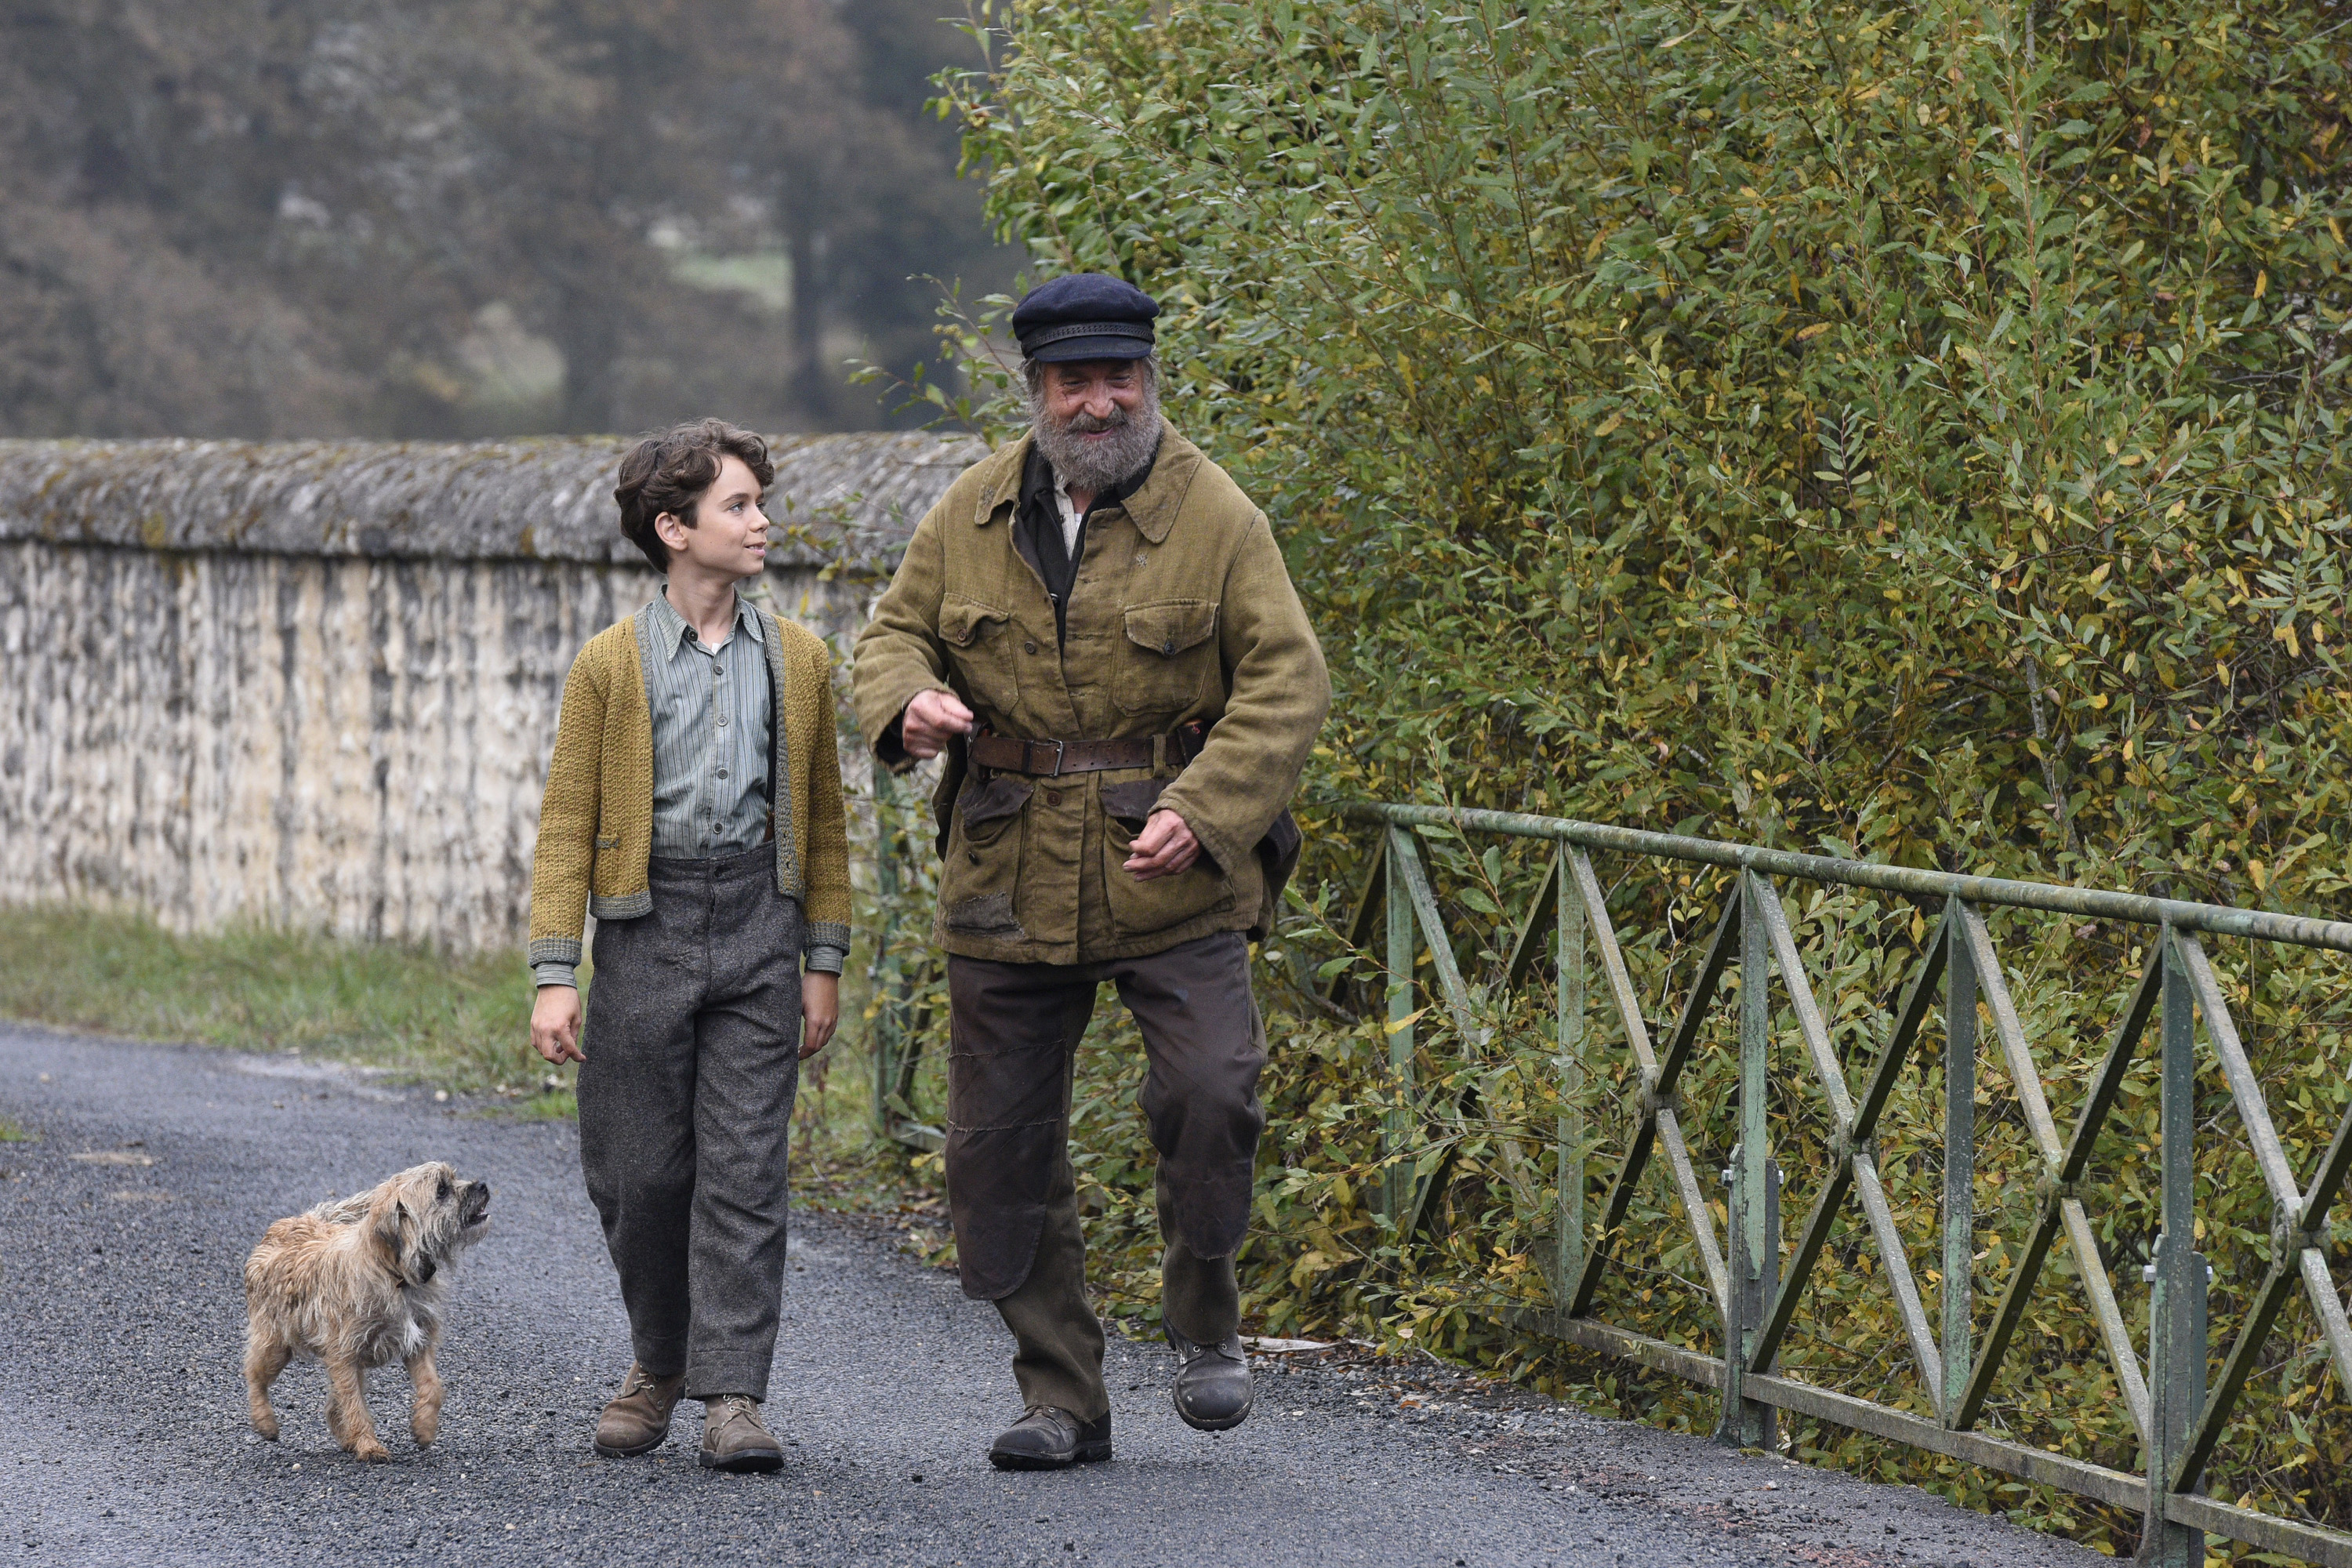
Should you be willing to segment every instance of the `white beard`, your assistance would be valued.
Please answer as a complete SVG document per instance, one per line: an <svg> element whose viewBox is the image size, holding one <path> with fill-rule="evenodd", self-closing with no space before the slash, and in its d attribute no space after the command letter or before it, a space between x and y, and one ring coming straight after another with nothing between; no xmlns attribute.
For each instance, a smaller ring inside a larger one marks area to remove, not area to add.
<svg viewBox="0 0 2352 1568"><path fill-rule="evenodd" d="M1049 462L1059 483L1066 488L1098 494L1133 479L1152 460L1162 427L1156 378L1150 378L1133 413L1116 409L1107 427L1111 433L1106 440L1087 441L1075 426L1082 425L1089 431L1102 427L1084 415L1058 421L1046 410L1042 395L1031 396L1032 426L1035 444Z"/></svg>

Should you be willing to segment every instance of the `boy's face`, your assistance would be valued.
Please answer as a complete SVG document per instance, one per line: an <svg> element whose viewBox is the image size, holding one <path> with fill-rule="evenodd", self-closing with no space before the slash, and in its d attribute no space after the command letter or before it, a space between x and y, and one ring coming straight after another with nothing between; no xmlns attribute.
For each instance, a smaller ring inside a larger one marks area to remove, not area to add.
<svg viewBox="0 0 2352 1568"><path fill-rule="evenodd" d="M673 513L662 513L656 521L656 531L673 552L673 572L682 566L713 575L739 579L755 576L763 572L770 524L760 508L761 486L744 461L730 454L723 458L719 475L698 500L693 526L688 527Z"/></svg>

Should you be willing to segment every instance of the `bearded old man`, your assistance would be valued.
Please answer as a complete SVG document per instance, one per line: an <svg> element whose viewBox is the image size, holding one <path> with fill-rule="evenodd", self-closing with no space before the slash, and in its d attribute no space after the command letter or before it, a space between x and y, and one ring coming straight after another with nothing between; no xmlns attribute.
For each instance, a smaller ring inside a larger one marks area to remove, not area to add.
<svg viewBox="0 0 2352 1568"><path fill-rule="evenodd" d="M1140 1100L1157 1151L1165 1333L1181 1359L1172 1397L1182 1420L1211 1432L1239 1425L1252 1405L1234 1267L1250 1211L1265 1033L1250 988L1250 942L1267 933L1299 839L1286 808L1329 703L1328 670L1265 517L1219 467L1162 421L1152 299L1118 278L1081 273L1041 285L1013 312L1032 415L1030 433L968 469L922 521L855 653L858 721L877 758L896 770L945 753L938 803L943 858L935 938L947 952L951 1026L945 1175L965 1293L994 1301L1015 1341L1013 1370L1025 1414L990 1447L999 1468L1055 1468L1111 1456L1103 1332L1086 1295L1084 1241L1066 1141L1074 1052L1107 982L1136 1018L1150 1061Z"/></svg>

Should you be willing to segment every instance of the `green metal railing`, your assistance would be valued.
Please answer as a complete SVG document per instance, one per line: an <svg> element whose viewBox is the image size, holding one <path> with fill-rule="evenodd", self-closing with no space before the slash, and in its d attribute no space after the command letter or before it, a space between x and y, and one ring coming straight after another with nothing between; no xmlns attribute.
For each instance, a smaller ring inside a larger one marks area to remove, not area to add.
<svg viewBox="0 0 2352 1568"><path fill-rule="evenodd" d="M2341 1389L2352 1392L2352 1330L2327 1265L2328 1214L2352 1173L2352 1110L2347 1110L2306 1186L2299 1184L2200 937L2215 935L2352 954L2352 924L2065 886L1969 877L1512 813L1359 803L1339 815L1381 831L1347 933L1359 952L1384 933L1388 1060L1394 1093L1385 1122L1381 1213L1408 1237L1423 1224L1447 1177L1412 1158L1423 1134L1414 1097L1417 965L1425 948L1434 994L1464 1042L1486 1044L1481 1007L1519 989L1546 956L1557 964L1554 1068L1559 1087L1553 1234L1538 1258L1552 1306L1510 1310L1517 1325L1722 1392L1719 1441L1767 1447L1782 1409L2077 1494L2144 1516L2147 1562L2201 1568L2208 1532L2337 1568L2352 1568L2352 1535L2200 1496L2200 1486L2273 1327L2299 1283L2313 1308ZM2124 922L2156 935L2069 1131L2062 1137L1983 914L1997 907ZM2146 1462L2137 1476L1978 1429L2052 1251L2064 1238ZM1848 1084L1772 879L1896 893L1937 916L1859 1097ZM907 802L876 772L877 931L870 1028L877 1131L913 1148L938 1149L942 1136L914 1101L921 1040L935 1027L939 976L915 868L929 861ZM1934 1419L1799 1380L1776 1366L1847 1200L1859 1205ZM2219 1068L2273 1209L2268 1268L2210 1390L2206 1259L2196 1250L2195 1096L2200 1071ZM2145 1368L2105 1269L2084 1199L2094 1149L2152 1019L2158 1024L2161 1229L2143 1277L2152 1291ZM1730 871L1735 881L1662 1054L1655 1047L1590 854L1611 852ZM1642 1178L1660 1150L1721 1324L1718 1357L1604 1322L1593 1313ZM1493 987L1475 992L1459 969L1416 829L1552 841L1556 847ZM1944 1024L1939 1314L1929 1321L1877 1164L1878 1126L1941 990ZM1990 1016L2038 1163L2038 1210L1986 1331L1974 1332L1979 1006ZM1830 1123L1830 1167L1792 1249L1784 1246L1769 1118L1776 972ZM1731 972L1738 974L1737 1130L1727 1176L1728 1236L1720 1239L1689 1150L1677 1090L1702 1048L1708 1013ZM1586 1131L1577 1109L1594 1061L1586 1016L1594 955L1607 998L1633 1061L1630 1134L1595 1215L1587 1214ZM1518 1185L1529 1180L1527 1161L1504 1148Z"/></svg>
<svg viewBox="0 0 2352 1568"><path fill-rule="evenodd" d="M1584 1019L1591 953L1635 1064L1632 1133L1594 1221L1585 1215L1584 1132L1572 1108L1558 1119L1557 1231L1541 1261L1554 1305L1514 1313L1522 1326L1722 1391L1720 1441L1766 1447L1781 1409L2140 1511L2148 1562L2200 1568L2207 1532L2319 1563L2352 1566L2352 1536L2199 1495L2202 1479L2275 1322L2299 1283L2313 1307L2342 1390L2352 1390L2352 1329L2326 1264L2327 1215L2352 1170L2352 1110L2347 1110L2306 1187L2299 1185L2200 937L2206 934L2352 953L2352 923L1853 861L1513 813L1357 804L1341 814L1381 831L1354 914L1349 945L1367 951L1384 911L1390 1069L1398 1091L1386 1130L1385 1211L1411 1236L1444 1180L1414 1163L1415 968L1425 943L1435 993L1465 1042L1482 1042L1481 1003L1459 971L1415 829L1549 840L1558 846L1500 973L1502 993L1524 982L1549 942L1558 968L1556 1040L1562 1107L1572 1107L1591 1057ZM2126 922L2156 934L2068 1135L2061 1136L1982 913L1997 906ZM1977 1429L2047 1259L2064 1237L2147 1461L2143 1476L2031 1447ZM1849 1088L1773 879L1891 891L1928 905L1938 916L1858 1098ZM1935 1420L1793 1379L1775 1368L1847 1199L1859 1203ZM2159 1019L2161 1228L2145 1278L2152 1291L2146 1372L2116 1301L2083 1200L2092 1151L2151 1019ZM2194 1091L2204 1067L2219 1068L2273 1206L2270 1264L2211 1389L2208 1390L2207 1262L2197 1251ZM1609 851L1731 871L1737 879L1662 1055L1655 1047L1589 852ZM1643 1174L1660 1148L1721 1320L1720 1357L1603 1323L1592 1312ZM1940 1322L1928 1321L1878 1169L1874 1139L1941 987L1945 1023ZM1990 1016L2040 1165L2038 1213L1986 1331L1972 1332L1979 1005ZM1793 1249L1784 1249L1768 1112L1773 1024L1768 978L1776 970L1830 1119L1830 1168ZM1727 970L1738 970L1738 1093L1723 1243L1691 1161L1677 1096Z"/></svg>
<svg viewBox="0 0 2352 1568"><path fill-rule="evenodd" d="M867 1032L873 1073L872 1114L877 1135L915 1149L936 1152L945 1144L942 1130L926 1121L915 1102L921 1042L933 1022L929 997L937 966L918 907L930 901L908 883L909 875L925 861L913 837L921 830L911 821L903 793L887 770L877 764L872 773L877 836L874 865L876 921L868 975L871 999Z"/></svg>

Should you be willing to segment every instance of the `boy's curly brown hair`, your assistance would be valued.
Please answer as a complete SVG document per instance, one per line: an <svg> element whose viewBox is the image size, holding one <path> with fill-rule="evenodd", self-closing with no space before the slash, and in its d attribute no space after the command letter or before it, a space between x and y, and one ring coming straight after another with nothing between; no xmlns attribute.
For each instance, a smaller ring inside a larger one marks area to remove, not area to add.
<svg viewBox="0 0 2352 1568"><path fill-rule="evenodd" d="M666 512L677 516L687 527L694 527L698 501L717 480L726 456L741 459L764 490L772 482L775 468L761 437L713 416L679 424L660 434L644 437L623 458L614 495L620 507L622 533L639 548L658 573L667 574L670 552L654 528L656 518Z"/></svg>

